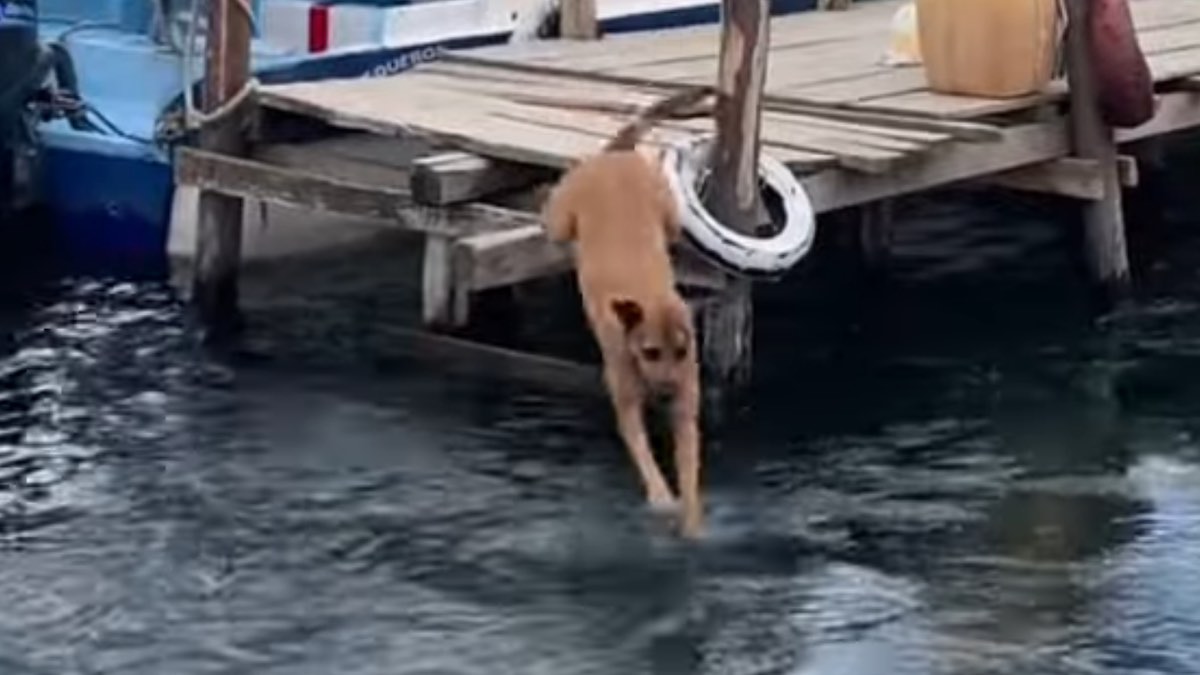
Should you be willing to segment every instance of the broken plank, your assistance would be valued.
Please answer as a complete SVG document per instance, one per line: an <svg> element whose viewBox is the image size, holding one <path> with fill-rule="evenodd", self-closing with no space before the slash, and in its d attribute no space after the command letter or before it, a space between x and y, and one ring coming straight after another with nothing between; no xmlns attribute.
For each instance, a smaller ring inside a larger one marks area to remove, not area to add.
<svg viewBox="0 0 1200 675"><path fill-rule="evenodd" d="M536 183L552 179L557 172L540 167L501 161L463 152L450 152L417 159L414 163L411 172L410 186L414 199L419 203L433 205L445 205L467 202L500 192L523 187Z"/></svg>

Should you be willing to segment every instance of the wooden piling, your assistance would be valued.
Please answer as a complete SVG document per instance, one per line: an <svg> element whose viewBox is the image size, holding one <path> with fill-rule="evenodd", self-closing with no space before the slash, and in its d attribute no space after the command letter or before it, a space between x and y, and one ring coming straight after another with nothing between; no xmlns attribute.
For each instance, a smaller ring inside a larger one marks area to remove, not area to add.
<svg viewBox="0 0 1200 675"><path fill-rule="evenodd" d="M1130 277L1123 213L1117 149L1113 130L1102 121L1097 100L1097 88L1093 66L1089 58L1090 48L1089 18L1092 4L1091 0L1067 0L1069 23L1066 38L1067 64L1070 93L1070 123L1074 155L1080 158L1093 161L1098 165L1102 188L1101 199L1085 201L1082 207L1085 232L1085 254L1093 279L1111 299L1118 299L1128 292Z"/></svg>
<svg viewBox="0 0 1200 675"><path fill-rule="evenodd" d="M857 208L855 234L856 255L861 269L872 275L880 274L885 270L891 254L894 205L893 200L883 199L869 203Z"/></svg>
<svg viewBox="0 0 1200 675"><path fill-rule="evenodd" d="M599 30L596 4L596 0L562 0L560 14L560 34L563 39L593 40L599 38Z"/></svg>
<svg viewBox="0 0 1200 675"><path fill-rule="evenodd" d="M243 202L241 198L205 190L199 196L195 274L193 280L193 299L211 337L224 336L237 331L241 323L238 307L238 275L241 255ZM246 0L208 0L208 27L202 109L210 114L239 95L250 79L251 18ZM199 146L208 151L238 156L246 154L244 119L235 112L212 121L199 131Z"/></svg>
<svg viewBox="0 0 1200 675"><path fill-rule="evenodd" d="M719 97L716 108L716 146L708 208L719 221L742 232L755 233L761 206L757 174L762 101L769 44L770 0L723 0L718 82ZM751 372L753 325L752 284L747 280L729 279L711 300L702 305L699 324L702 332L702 357L705 367L706 397L710 414L718 411L727 394L747 384Z"/></svg>

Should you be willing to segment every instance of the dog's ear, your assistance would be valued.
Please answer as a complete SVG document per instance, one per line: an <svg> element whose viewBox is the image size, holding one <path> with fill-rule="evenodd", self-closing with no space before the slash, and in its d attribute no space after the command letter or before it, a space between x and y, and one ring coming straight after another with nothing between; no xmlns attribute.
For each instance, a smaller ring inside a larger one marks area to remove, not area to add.
<svg viewBox="0 0 1200 675"><path fill-rule="evenodd" d="M611 308L626 331L629 332L635 329L644 319L644 313L640 304L633 300L629 299L613 299L610 303Z"/></svg>

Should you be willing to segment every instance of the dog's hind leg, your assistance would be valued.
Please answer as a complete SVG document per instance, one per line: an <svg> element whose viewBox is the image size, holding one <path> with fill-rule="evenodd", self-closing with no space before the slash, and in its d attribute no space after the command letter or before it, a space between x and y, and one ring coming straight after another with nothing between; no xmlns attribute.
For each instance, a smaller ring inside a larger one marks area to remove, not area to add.
<svg viewBox="0 0 1200 675"><path fill-rule="evenodd" d="M676 505L674 497L652 453L644 425L643 403L639 385L630 374L611 364L605 364L605 378L612 401L620 435L640 476L648 502L654 510L661 511L673 510Z"/></svg>
<svg viewBox="0 0 1200 675"><path fill-rule="evenodd" d="M703 519L703 508L700 497L700 475L701 467L699 421L699 382L693 367L687 383L681 387L672 405L672 422L677 484L682 514L681 532L684 536L693 538L700 535Z"/></svg>

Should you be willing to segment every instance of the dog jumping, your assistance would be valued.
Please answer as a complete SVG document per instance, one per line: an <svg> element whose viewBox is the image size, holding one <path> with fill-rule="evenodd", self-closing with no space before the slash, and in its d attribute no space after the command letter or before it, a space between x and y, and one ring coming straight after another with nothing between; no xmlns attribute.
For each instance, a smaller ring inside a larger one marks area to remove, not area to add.
<svg viewBox="0 0 1200 675"><path fill-rule="evenodd" d="M544 226L551 241L574 244L576 275L585 313L602 354L605 381L613 406L620 435L639 474L649 504L657 510L681 509L681 532L688 537L698 536L703 526L700 494L700 387L695 330L690 309L677 290L668 247L683 236L677 209L662 171L636 149L639 142L654 124L665 119L694 115L699 102L716 93L711 86L685 90L649 106L621 130L598 153L573 166L550 192L543 209ZM644 419L644 407L654 399L669 400L674 449L678 503L651 451Z"/></svg>

